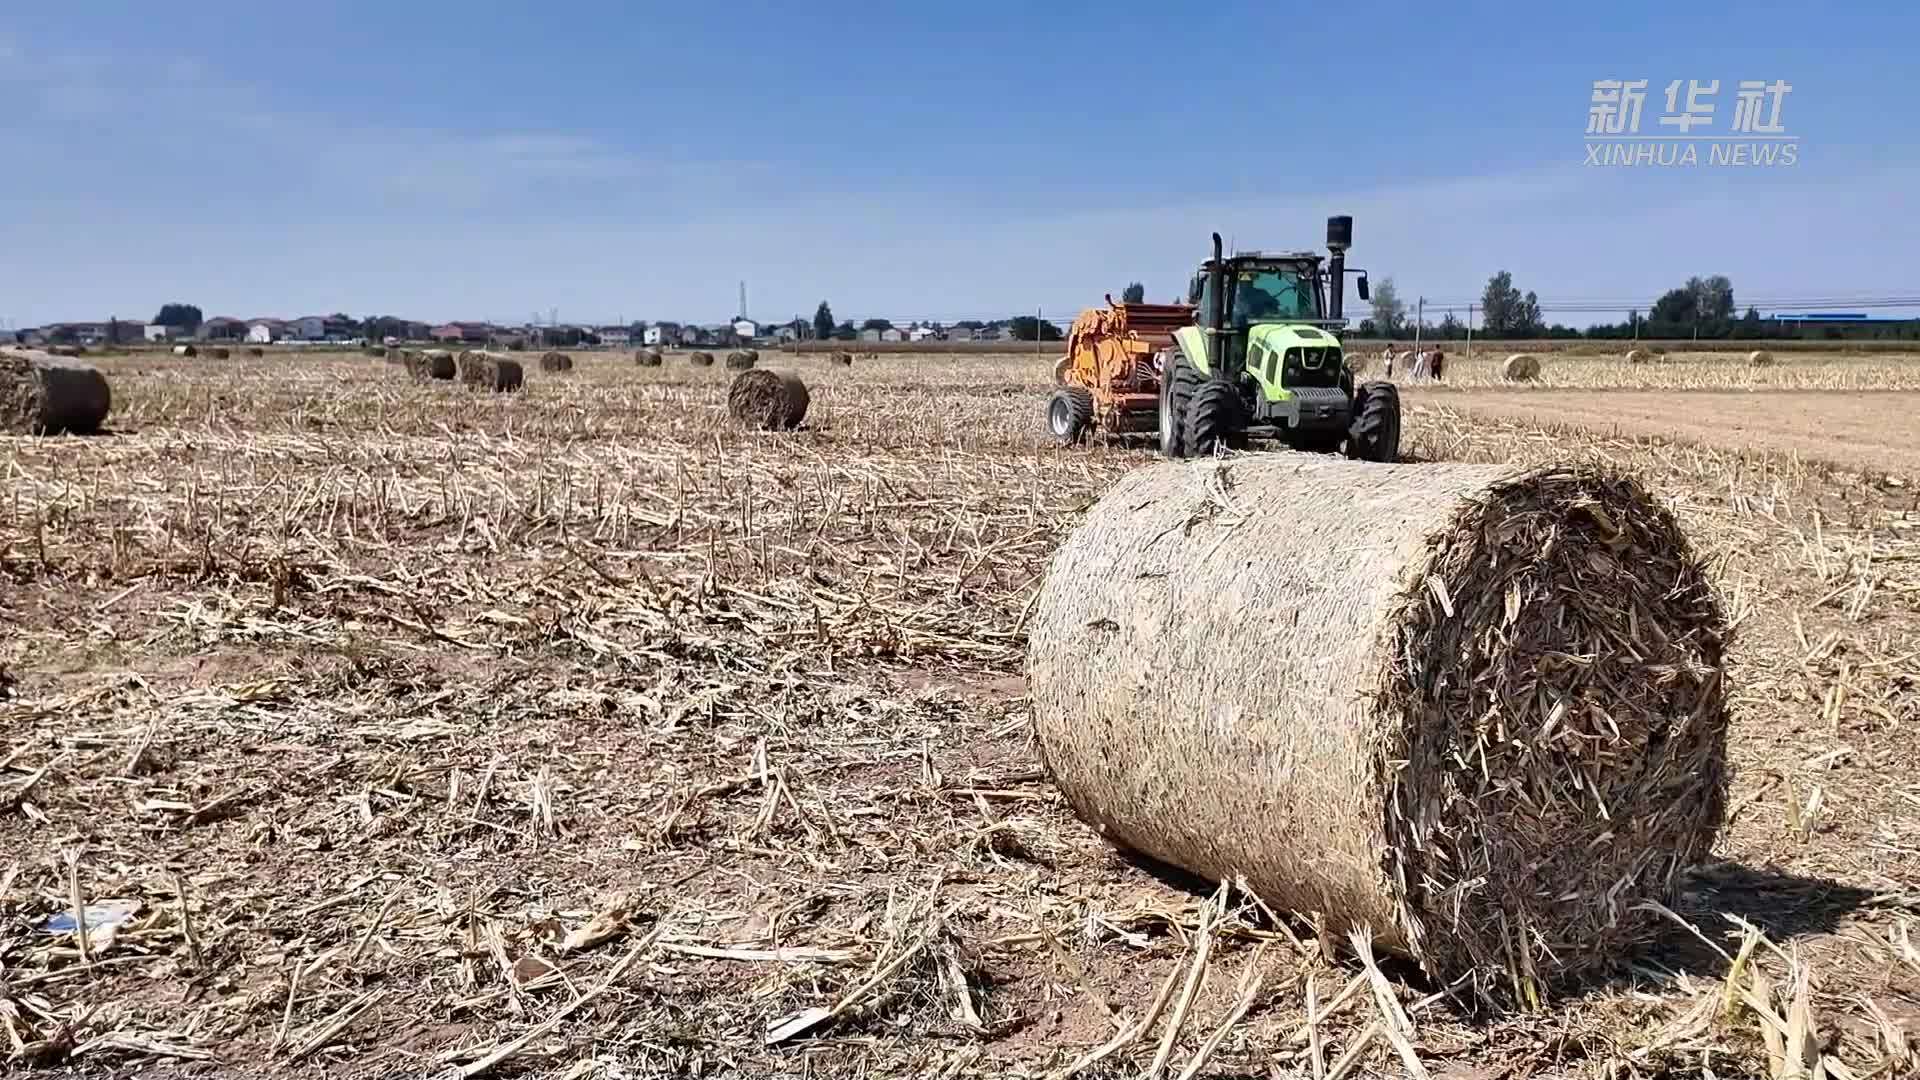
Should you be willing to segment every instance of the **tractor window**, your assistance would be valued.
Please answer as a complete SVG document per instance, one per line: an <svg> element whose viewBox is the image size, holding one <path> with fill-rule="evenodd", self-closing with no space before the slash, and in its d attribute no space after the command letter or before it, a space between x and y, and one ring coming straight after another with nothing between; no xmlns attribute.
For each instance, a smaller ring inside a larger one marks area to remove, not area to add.
<svg viewBox="0 0 1920 1080"><path fill-rule="evenodd" d="M1309 320L1317 318L1313 280L1296 271L1277 269L1240 270L1234 283L1232 320L1234 325L1242 327L1256 323L1289 320Z"/></svg>

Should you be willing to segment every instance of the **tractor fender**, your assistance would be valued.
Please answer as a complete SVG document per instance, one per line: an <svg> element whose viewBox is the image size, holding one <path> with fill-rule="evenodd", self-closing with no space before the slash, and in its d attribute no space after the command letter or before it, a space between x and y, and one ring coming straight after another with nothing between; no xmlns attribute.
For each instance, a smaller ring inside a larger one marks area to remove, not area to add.
<svg viewBox="0 0 1920 1080"><path fill-rule="evenodd" d="M1173 336L1176 347L1180 350L1189 365L1204 376L1211 377L1211 370L1205 335L1199 326L1184 326L1175 331Z"/></svg>

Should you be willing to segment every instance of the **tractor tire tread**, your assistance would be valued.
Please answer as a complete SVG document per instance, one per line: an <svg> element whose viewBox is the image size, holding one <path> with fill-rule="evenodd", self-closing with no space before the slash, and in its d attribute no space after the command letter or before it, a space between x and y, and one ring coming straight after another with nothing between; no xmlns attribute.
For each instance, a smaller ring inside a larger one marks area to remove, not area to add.
<svg viewBox="0 0 1920 1080"><path fill-rule="evenodd" d="M1363 384L1356 391L1354 417L1347 439L1348 457L1373 462L1392 462L1398 460L1401 429L1401 409L1396 385L1390 382L1376 381Z"/></svg>

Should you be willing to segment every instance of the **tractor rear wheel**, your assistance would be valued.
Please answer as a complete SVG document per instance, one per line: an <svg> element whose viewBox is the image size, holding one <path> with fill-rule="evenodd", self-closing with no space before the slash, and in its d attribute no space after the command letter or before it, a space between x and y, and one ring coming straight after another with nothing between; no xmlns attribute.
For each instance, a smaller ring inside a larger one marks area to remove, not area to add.
<svg viewBox="0 0 1920 1080"><path fill-rule="evenodd" d="M1398 460L1401 428L1401 409L1396 386L1390 382L1378 381L1361 384L1355 396L1354 419L1348 433L1347 452L1350 458L1374 462L1392 462Z"/></svg>
<svg viewBox="0 0 1920 1080"><path fill-rule="evenodd" d="M1061 445L1074 445L1082 442L1092 427L1094 408L1092 395L1083 387L1065 387L1055 392L1050 399L1047 410L1047 424L1050 435Z"/></svg>
<svg viewBox="0 0 1920 1080"><path fill-rule="evenodd" d="M1209 456L1221 449L1239 449L1244 446L1247 423L1246 406L1237 388L1229 383L1209 378L1195 393L1186 411L1182 439L1186 453L1191 456Z"/></svg>
<svg viewBox="0 0 1920 1080"><path fill-rule="evenodd" d="M1170 351L1162 363L1160 372L1161 384L1158 421L1161 454L1168 458L1181 458L1187 456L1184 428L1187 414L1195 392L1206 380L1186 359L1183 353L1177 348Z"/></svg>

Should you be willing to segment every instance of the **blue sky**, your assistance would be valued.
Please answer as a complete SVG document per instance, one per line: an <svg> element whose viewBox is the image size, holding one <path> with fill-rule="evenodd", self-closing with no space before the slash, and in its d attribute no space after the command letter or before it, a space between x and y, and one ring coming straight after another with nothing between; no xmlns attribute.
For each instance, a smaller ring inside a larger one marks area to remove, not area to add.
<svg viewBox="0 0 1920 1080"><path fill-rule="evenodd" d="M325 311L517 320L558 307L563 321L730 316L740 278L749 281L751 315L785 319L828 298L842 317L990 317L1029 310L1065 315L1138 278L1157 299L1176 293L1216 228L1243 247L1319 247L1329 212L1356 216L1355 263L1396 279L1404 296L1461 303L1502 267L1543 298L1642 301L1691 274L1727 273L1739 299L1920 292L1917 8L1875 3L1815 13L1804 5L1377 5L1335 12L1302 4L726 4L180 3L161 16L148 3L75 1L0 17L0 317L21 326L57 319L147 316L169 299L240 317ZM1726 132L1738 79L1789 81L1781 122L1801 140L1795 168L1590 169L1582 147L1593 80L1648 78L1642 132L1658 132L1667 81L1720 79L1714 130Z"/></svg>

